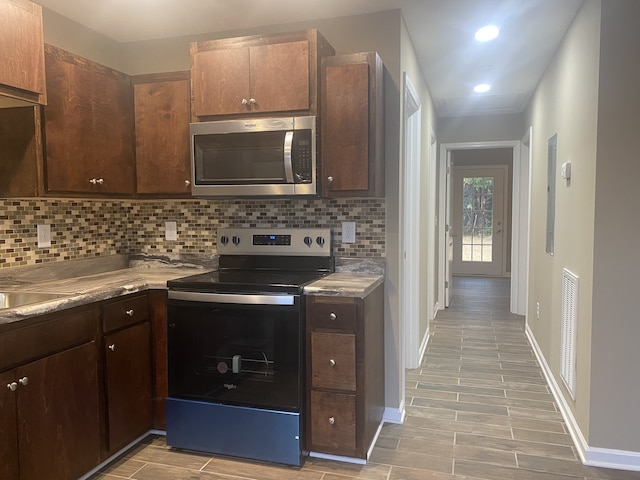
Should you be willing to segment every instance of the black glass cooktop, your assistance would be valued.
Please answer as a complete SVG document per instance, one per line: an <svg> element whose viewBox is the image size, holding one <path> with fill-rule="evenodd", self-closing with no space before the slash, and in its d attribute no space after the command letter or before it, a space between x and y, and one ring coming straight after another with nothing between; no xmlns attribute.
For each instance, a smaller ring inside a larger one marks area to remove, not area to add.
<svg viewBox="0 0 640 480"><path fill-rule="evenodd" d="M169 289L191 291L227 293L271 293L275 292L294 293L300 293L305 285L325 276L328 272L290 272L243 270L239 271L217 271L185 277L173 280L167 282Z"/></svg>

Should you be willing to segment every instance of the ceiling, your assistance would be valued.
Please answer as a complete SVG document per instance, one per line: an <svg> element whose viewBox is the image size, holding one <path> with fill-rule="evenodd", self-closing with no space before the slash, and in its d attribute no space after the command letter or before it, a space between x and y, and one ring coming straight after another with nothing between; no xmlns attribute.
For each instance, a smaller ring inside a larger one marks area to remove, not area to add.
<svg viewBox="0 0 640 480"><path fill-rule="evenodd" d="M34 0L43 6L120 42L145 40L233 30L374 12L401 8L438 115L443 117L522 112L583 0L134 0ZM474 32L489 22L501 27L499 38L481 45L473 39ZM484 94L473 93L472 86L481 82L491 83L492 89Z"/></svg>

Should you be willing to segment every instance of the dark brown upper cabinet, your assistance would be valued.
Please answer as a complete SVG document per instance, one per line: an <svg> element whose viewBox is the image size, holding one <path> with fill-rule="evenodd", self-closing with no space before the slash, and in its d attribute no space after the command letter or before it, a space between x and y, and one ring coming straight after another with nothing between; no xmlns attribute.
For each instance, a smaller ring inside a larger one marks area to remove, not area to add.
<svg viewBox="0 0 640 480"><path fill-rule="evenodd" d="M205 120L209 117L220 116L249 116L299 114L304 115L317 115L317 98L320 61L322 57L335 54L334 48L314 29L309 31L272 35L259 35L191 43L193 107L193 114L197 120Z"/></svg>
<svg viewBox="0 0 640 480"><path fill-rule="evenodd" d="M48 193L65 194L134 194L135 187L133 105L131 81L129 76L53 46L45 45L45 57L48 97L48 104L44 109L46 189Z"/></svg>
<svg viewBox="0 0 640 480"><path fill-rule="evenodd" d="M327 57L322 59L321 90L321 149L322 197L384 197L384 123L383 64L377 53L369 52Z"/></svg>
<svg viewBox="0 0 640 480"><path fill-rule="evenodd" d="M173 72L160 74L142 75L133 77L136 149L136 179L137 193L143 195L164 195L190 197L191 179L189 135L190 109L190 72Z"/></svg>
<svg viewBox="0 0 640 480"><path fill-rule="evenodd" d="M33 104L47 104L45 77L44 50L42 16L42 7L27 0L0 0L0 76L0 107L12 107Z"/></svg>

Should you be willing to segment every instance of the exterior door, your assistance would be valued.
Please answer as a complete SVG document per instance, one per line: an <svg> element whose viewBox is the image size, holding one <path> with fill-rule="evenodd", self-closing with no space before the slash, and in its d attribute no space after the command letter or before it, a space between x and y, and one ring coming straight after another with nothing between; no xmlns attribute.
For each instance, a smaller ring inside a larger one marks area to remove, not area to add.
<svg viewBox="0 0 640 480"><path fill-rule="evenodd" d="M453 189L453 242L454 250L453 273L457 275L476 275L499 276L504 274L505 214L505 181L507 174L507 167L502 165L492 166L458 167L454 168Z"/></svg>

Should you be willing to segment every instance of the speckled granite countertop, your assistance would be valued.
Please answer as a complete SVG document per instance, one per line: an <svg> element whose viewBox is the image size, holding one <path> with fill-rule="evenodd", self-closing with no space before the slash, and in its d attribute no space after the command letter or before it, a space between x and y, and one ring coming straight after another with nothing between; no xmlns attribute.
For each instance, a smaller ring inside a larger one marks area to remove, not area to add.
<svg viewBox="0 0 640 480"><path fill-rule="evenodd" d="M0 277L0 292L34 292L60 294L59 298L8 309L0 309L0 325L16 322L23 319L150 289L164 289L168 280L209 271L217 268L217 259L197 259L196 263L180 258L153 258L149 257L131 258L125 255L114 256L38 265L33 267L12 269ZM348 262L345 266L337 265L336 272L306 287L305 294L356 296L364 297L383 281L384 276L381 272L380 265L360 264L356 262Z"/></svg>
<svg viewBox="0 0 640 480"><path fill-rule="evenodd" d="M348 296L364 298L379 285L383 282L383 275L361 274L337 272L329 275L305 287L304 290L305 294L333 296Z"/></svg>
<svg viewBox="0 0 640 480"><path fill-rule="evenodd" d="M6 309L0 309L0 325L5 324L40 315L150 289L164 289L168 280L212 270L211 265L207 267L186 262L170 262L158 260L137 263L131 262L126 254L112 256L53 263L14 269L2 274L0 278L0 292L31 292L60 294L59 298Z"/></svg>

